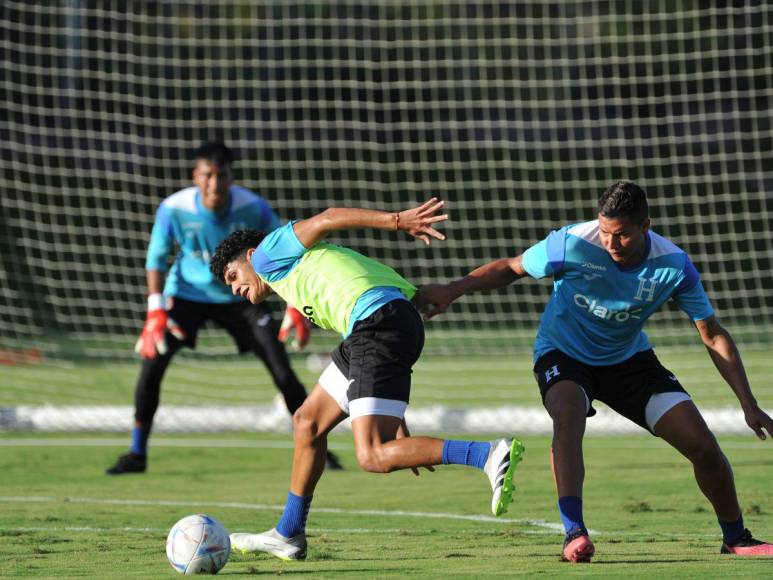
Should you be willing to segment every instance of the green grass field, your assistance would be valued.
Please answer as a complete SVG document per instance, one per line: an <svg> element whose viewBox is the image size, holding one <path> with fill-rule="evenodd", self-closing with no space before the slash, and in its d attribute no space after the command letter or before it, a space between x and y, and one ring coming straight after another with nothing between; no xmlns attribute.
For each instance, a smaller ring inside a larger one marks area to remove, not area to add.
<svg viewBox="0 0 773 580"><path fill-rule="evenodd" d="M712 512L698 491L687 463L659 440L643 437L589 438L586 442L586 518L597 546L597 556L591 565L574 565L558 562L561 540L548 458L549 439L543 437L526 439L527 453L517 472L518 491L509 512L499 520L489 517L490 491L483 473L460 467L444 467L416 478L406 471L383 476L365 473L357 468L348 436L337 436L332 439L348 470L325 474L317 491L309 520L309 553L307 562L284 563L269 556L233 556L221 573L225 577L275 575L305 578L420 577L587 577L770 578L773 558L744 559L719 555L720 535ZM176 520L192 513L207 513L221 520L230 531L261 531L275 525L286 493L291 456L288 437L234 435L185 439L156 438L148 474L111 478L102 471L123 449L122 441L99 436L46 438L47 446L36 435L0 435L0 452L3 480L0 502L0 577L176 578L164 554L166 533ZM759 442L750 437L720 440L734 466L748 526L762 538L773 538L773 441Z"/></svg>
<svg viewBox="0 0 773 580"><path fill-rule="evenodd" d="M415 407L441 404L456 407L494 407L504 405L540 405L538 390L533 380L531 354L525 350L506 355L453 357L445 356L423 357L415 367L411 403ZM3 387L0 391L0 406L53 404L58 405L132 405L135 382L139 371L139 361L108 363L76 362L69 365L47 364L0 367L3 375ZM187 355L172 363L163 384L162 404L185 405L231 404L236 405L268 403L277 392L262 364L250 355L228 359ZM713 367L705 349L694 346L686 349L665 348L657 351L661 361L674 372L699 405L705 407L738 406L735 396ZM768 348L745 348L742 354L752 385L761 403L773 409L773 387L769 380L773 373L773 359ZM309 389L315 382L320 372L307 369L305 355L295 355L292 364Z"/></svg>
<svg viewBox="0 0 773 580"><path fill-rule="evenodd" d="M489 516L489 483L481 473L450 466L417 478L406 472L382 476L360 472L354 458L350 439L345 433L332 438L347 467L347 472L326 474L317 491L309 522L310 550L307 562L286 564L268 557L234 555L222 575L288 575L306 578L556 576L751 578L772 577L773 558L751 560L719 556L720 535L712 511L699 493L687 462L658 440L647 436L588 438L585 445L588 476L585 491L586 518L597 544L597 556L590 566L574 566L558 562L562 540L548 460L548 438L526 438L527 455L517 474L520 490L508 514L496 521ZM107 577L168 578L177 576L164 557L165 536L174 522L187 514L203 512L220 519L231 531L261 531L275 524L286 496L291 456L289 435L230 434L171 438L159 436L152 439L150 471L144 475L108 479L102 472L129 443L123 426L116 426L118 435L0 433L0 577ZM415 367L412 408L441 404L454 407L538 406L539 396L531 375L530 354L520 351L507 356L426 357ZM136 361L105 364L77 362L68 366L50 363L1 367L0 405L130 405L138 368ZM172 365L162 391L162 404L262 404L277 394L267 374L252 357L228 359L186 355ZM750 431L747 437L719 437L734 467L749 527L762 538L773 538L773 441L758 442ZM659 355L703 408L737 406L737 402L701 348L659 350ZM743 350L746 367L762 407L773 409L773 362L768 348ZM313 384L319 372L307 369L305 356L296 356L293 363L307 386Z"/></svg>

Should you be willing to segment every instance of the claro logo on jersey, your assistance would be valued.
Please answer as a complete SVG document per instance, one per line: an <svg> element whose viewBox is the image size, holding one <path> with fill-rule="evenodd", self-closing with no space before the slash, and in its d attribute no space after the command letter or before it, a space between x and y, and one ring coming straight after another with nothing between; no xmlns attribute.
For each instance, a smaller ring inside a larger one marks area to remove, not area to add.
<svg viewBox="0 0 773 580"><path fill-rule="evenodd" d="M574 295L573 299L575 304L580 308L589 312L593 315L606 320L613 320L619 322L625 322L631 319L640 319L641 308L633 309L615 310L607 308L598 303L594 298L593 300L579 293Z"/></svg>

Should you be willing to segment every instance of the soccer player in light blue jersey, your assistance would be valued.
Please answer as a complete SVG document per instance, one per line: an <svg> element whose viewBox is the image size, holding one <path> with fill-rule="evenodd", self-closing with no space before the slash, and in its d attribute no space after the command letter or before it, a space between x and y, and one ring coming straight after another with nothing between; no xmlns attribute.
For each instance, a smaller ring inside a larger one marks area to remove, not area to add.
<svg viewBox="0 0 773 580"><path fill-rule="evenodd" d="M730 466L711 431L677 378L660 364L642 328L646 320L671 298L691 317L714 365L739 399L747 424L761 440L773 434L773 420L760 408L751 391L738 350L730 334L719 323L702 286L698 272L684 251L650 229L646 193L633 182L621 181L612 185L599 199L597 219L558 229L517 257L495 260L448 284L424 286L415 302L430 306L427 319L446 310L453 301L467 293L504 287L527 275L535 278L554 277L553 292L541 320L534 348L534 371L544 404L553 421L554 431L551 459L559 497L558 507L566 532L562 559L573 562L589 562L595 551L582 518L582 492L584 477L582 442L587 418L595 414L592 404L595 398L667 442L692 462L697 483L715 510L724 537L721 552L742 555L773 555L773 545L754 539L744 526Z"/></svg>
<svg viewBox="0 0 773 580"><path fill-rule="evenodd" d="M135 394L135 424L129 453L121 456L106 472L110 475L145 472L147 464L147 446L159 400L162 377L174 355L184 346L195 348L197 331L209 320L226 330L232 337L241 353L251 352L265 363L291 414L300 407L306 397L306 391L293 371L284 347L278 339L280 331L267 304L254 305L240 296L233 296L210 272L209 263L217 245L233 231L249 227L270 233L280 225L279 218L264 198L233 183L232 168L234 154L223 142L208 142L196 151L192 179L194 184L164 199L157 211L146 258L146 272L149 295L147 318L136 349L143 359ZM310 326L298 313L295 317L299 349L308 338ZM337 459L331 453L328 458L328 467L340 468ZM177 253L170 269L166 262L177 247Z"/></svg>

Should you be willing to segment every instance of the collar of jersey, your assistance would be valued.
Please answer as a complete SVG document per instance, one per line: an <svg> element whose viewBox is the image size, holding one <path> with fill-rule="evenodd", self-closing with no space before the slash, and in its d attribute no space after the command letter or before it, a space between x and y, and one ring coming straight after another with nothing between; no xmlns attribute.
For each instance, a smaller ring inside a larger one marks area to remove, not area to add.
<svg viewBox="0 0 773 580"><path fill-rule="evenodd" d="M201 201L201 193L199 188L196 188L195 203L198 214L213 222L219 222L230 212L233 201L233 193L232 188L229 188L229 193L228 200L225 207L222 210L214 211L204 207Z"/></svg>

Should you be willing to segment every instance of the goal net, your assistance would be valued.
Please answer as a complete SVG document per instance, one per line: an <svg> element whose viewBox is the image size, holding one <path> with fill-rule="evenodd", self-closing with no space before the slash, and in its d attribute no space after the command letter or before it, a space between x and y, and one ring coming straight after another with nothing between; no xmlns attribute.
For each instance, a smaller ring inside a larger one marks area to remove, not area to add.
<svg viewBox="0 0 773 580"><path fill-rule="evenodd" d="M128 362L145 314L144 258L155 209L164 197L190 183L191 151L204 140L221 138L238 151L236 182L262 194L284 219L304 217L334 205L400 210L434 195L446 200L451 219L443 228L449 240L429 247L389 232L353 232L335 238L391 265L417 284L457 278L493 258L516 255L560 225L594 218L595 199L612 181L634 179L650 194L654 230L674 240L693 257L718 314L743 344L769 344L773 317L773 4L758 1L713 3L709 9L696 2L576 1L544 2L395 1L271 2L100 2L85 0L35 3L6 0L0 5L2 194L0 198L0 358L8 362L72 365L81 361ZM428 327L427 352L438 354L492 354L529 349L551 282L524 280L504 290L466 297ZM695 344L694 330L684 314L670 306L651 320L647 331L661 345ZM199 358L232 356L234 346L216 330L208 330L198 355L186 354L193 382ZM337 341L319 331L310 348L323 352Z"/></svg>

